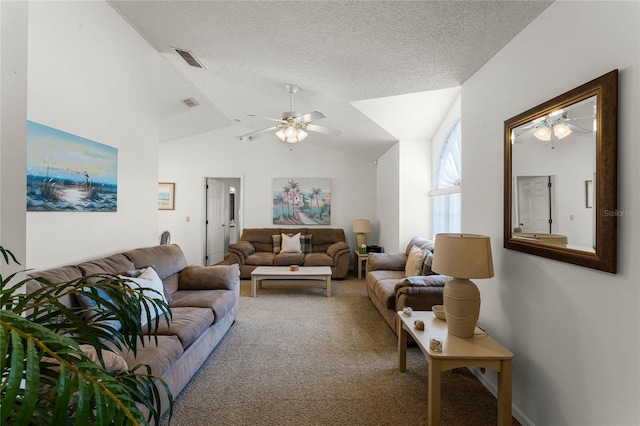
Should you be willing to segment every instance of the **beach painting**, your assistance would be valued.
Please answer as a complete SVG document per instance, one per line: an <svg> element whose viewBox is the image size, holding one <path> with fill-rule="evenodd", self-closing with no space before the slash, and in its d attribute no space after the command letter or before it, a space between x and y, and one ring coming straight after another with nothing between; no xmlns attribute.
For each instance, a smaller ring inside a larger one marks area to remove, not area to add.
<svg viewBox="0 0 640 426"><path fill-rule="evenodd" d="M117 148L106 145L31 121L27 121L27 211L117 212Z"/></svg>
<svg viewBox="0 0 640 426"><path fill-rule="evenodd" d="M331 225L331 179L327 178L273 178L272 201L273 224L278 225Z"/></svg>

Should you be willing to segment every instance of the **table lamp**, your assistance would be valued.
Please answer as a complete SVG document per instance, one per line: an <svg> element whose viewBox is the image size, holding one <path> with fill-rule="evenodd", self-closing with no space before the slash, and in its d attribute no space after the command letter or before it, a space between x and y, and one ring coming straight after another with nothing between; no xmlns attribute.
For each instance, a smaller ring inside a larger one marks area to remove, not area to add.
<svg viewBox="0 0 640 426"><path fill-rule="evenodd" d="M478 320L480 308L480 293L477 287L469 278L490 278L494 276L490 240L488 236L472 234L437 234L435 239L434 256L432 266L433 272L454 277L445 284L443 299L446 320L449 334L465 338L472 337Z"/></svg>
<svg viewBox="0 0 640 426"><path fill-rule="evenodd" d="M366 233L370 232L371 228L370 219L357 219L353 221L353 232L356 233L356 248L359 249L364 243L365 247L367 244L367 240Z"/></svg>

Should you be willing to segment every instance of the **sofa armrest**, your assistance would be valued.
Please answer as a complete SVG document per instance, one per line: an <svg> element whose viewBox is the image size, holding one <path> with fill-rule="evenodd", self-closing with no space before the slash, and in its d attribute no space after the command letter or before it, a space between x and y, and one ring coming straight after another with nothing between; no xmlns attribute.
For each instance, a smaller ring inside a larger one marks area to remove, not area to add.
<svg viewBox="0 0 640 426"><path fill-rule="evenodd" d="M248 256L255 252L255 248L253 244L247 241L243 241L241 240L229 246L228 251L230 255L230 259L231 263L237 263L243 266L246 262L245 261Z"/></svg>
<svg viewBox="0 0 640 426"><path fill-rule="evenodd" d="M444 275L429 275L425 276L417 276L407 277L398 281L395 286L395 292L402 291L408 294L412 292L416 294L420 292L419 288L432 287L442 287L452 278Z"/></svg>
<svg viewBox="0 0 640 426"><path fill-rule="evenodd" d="M451 278L447 276L439 275L423 276L409 277L396 283L396 309L400 310L405 306L409 306L416 310L431 310L433 305L439 305L443 304L443 296L444 286Z"/></svg>
<svg viewBox="0 0 640 426"><path fill-rule="evenodd" d="M331 258L335 258L345 251L350 253L350 250L348 245L343 241L339 241L335 243L334 243L327 248L327 255L331 257Z"/></svg>
<svg viewBox="0 0 640 426"><path fill-rule="evenodd" d="M405 269L407 259L407 255L403 253L392 254L386 253L369 253L366 264L367 264L367 272L375 270L386 270L401 271Z"/></svg>
<svg viewBox="0 0 640 426"><path fill-rule="evenodd" d="M197 266L187 266L179 275L178 290L203 290L222 289L235 290L240 284L240 270L237 264L231 265Z"/></svg>

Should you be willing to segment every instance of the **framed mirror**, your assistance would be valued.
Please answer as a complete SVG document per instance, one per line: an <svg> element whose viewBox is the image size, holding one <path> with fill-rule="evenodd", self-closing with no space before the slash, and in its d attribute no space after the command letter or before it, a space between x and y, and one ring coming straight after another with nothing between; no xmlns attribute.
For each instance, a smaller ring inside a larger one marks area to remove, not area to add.
<svg viewBox="0 0 640 426"><path fill-rule="evenodd" d="M616 274L617 219L617 103L618 69L604 75L505 121L504 126L504 247L510 249L571 263Z"/></svg>

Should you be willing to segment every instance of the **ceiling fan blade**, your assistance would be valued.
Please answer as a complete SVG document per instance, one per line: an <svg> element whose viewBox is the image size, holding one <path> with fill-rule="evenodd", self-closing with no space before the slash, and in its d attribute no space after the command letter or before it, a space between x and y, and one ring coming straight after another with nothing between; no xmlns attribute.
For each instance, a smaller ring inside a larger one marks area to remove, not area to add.
<svg viewBox="0 0 640 426"><path fill-rule="evenodd" d="M341 133L341 131L334 129L309 123L307 123L306 126L306 130L322 133L334 136L339 136Z"/></svg>
<svg viewBox="0 0 640 426"><path fill-rule="evenodd" d="M268 117L253 114L249 114L246 116L250 117L254 117L261 118L266 120L278 122L282 120L280 119L279 119Z"/></svg>
<svg viewBox="0 0 640 426"><path fill-rule="evenodd" d="M298 117L295 118L299 121L301 121L307 123L313 121L325 118L325 115L320 112L316 111L312 111L314 112L310 112Z"/></svg>
<svg viewBox="0 0 640 426"><path fill-rule="evenodd" d="M256 135L278 129L278 126L273 126L271 127L252 132L237 137L241 140L252 140L254 139Z"/></svg>

